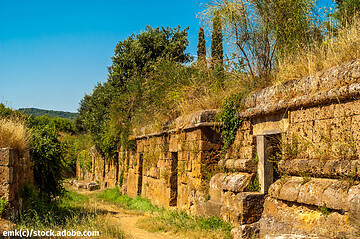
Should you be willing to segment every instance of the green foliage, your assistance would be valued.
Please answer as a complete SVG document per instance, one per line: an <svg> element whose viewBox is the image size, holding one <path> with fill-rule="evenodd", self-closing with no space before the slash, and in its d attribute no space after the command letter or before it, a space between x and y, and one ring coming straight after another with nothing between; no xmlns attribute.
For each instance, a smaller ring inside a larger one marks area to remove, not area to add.
<svg viewBox="0 0 360 239"><path fill-rule="evenodd" d="M328 216L331 212L328 207L327 207L325 203L321 206L318 206L318 208L320 211L324 216Z"/></svg>
<svg viewBox="0 0 360 239"><path fill-rule="evenodd" d="M344 26L345 26L352 23L354 19L354 17L360 13L360 0L335 0L336 4L337 4L336 9L336 10L332 16L338 21L339 25Z"/></svg>
<svg viewBox="0 0 360 239"><path fill-rule="evenodd" d="M242 101L244 98L246 94L244 93L240 93L234 95L226 100L219 112L217 116L218 120L223 123L221 134L224 144L224 149L225 149L229 148L235 139L238 127L241 125L242 119L238 118L237 113L237 109L241 108Z"/></svg>
<svg viewBox="0 0 360 239"><path fill-rule="evenodd" d="M0 215L5 211L7 204L7 200L3 200L5 199L0 198Z"/></svg>
<svg viewBox="0 0 360 239"><path fill-rule="evenodd" d="M44 127L47 125L51 127L54 127L57 131L69 133L74 134L75 130L74 123L70 120L57 117L57 118L50 117L46 115L42 115L44 116L33 117L35 116L30 116L27 121L30 128L39 128Z"/></svg>
<svg viewBox="0 0 360 239"><path fill-rule="evenodd" d="M198 61L205 61L206 55L206 47L205 36L204 29L201 27L200 26L198 38L197 53Z"/></svg>
<svg viewBox="0 0 360 239"><path fill-rule="evenodd" d="M237 71L248 75L247 80L253 88L263 87L269 84L276 69L276 62L279 56L285 52L291 51L300 47L308 46L309 42L317 36L318 29L315 25L312 15L312 0L247 0L243 1L225 0L220 0L208 5L208 7L202 14L207 21L208 25L214 23L217 18L221 18L221 22L226 38L231 43L223 45L228 45L232 48L230 52L231 58L230 62L235 66Z"/></svg>
<svg viewBox="0 0 360 239"><path fill-rule="evenodd" d="M301 48L307 47L309 43L313 41L311 37L316 37L315 32L315 27L312 22L311 16L311 12L314 6L312 5L314 4L312 0L277 0L273 2L274 20L274 25L276 36L277 46L277 50L279 54L286 54L292 52L296 50L300 47Z"/></svg>
<svg viewBox="0 0 360 239"><path fill-rule="evenodd" d="M125 238L124 233L115 226L109 225L102 215L104 214L98 210L88 208L89 198L74 192L65 192L64 195L56 200L50 202L44 201L40 195L41 193L34 188L26 187L21 193L23 200L23 204L21 211L17 217L12 218L18 229L41 230L53 230L55 229L60 231L67 230L83 231L91 229L93 231L98 231L102 238Z"/></svg>
<svg viewBox="0 0 360 239"><path fill-rule="evenodd" d="M190 215L183 211L172 211L168 210L152 218L148 219L152 224L152 231L165 231L172 230L178 232L182 230L191 231L202 231L215 232L221 236L221 238L232 238L231 233L232 226L228 223L217 217L212 216L207 218L199 216Z"/></svg>
<svg viewBox="0 0 360 239"><path fill-rule="evenodd" d="M213 19L213 28L211 40L211 46L212 66L215 68L221 68L223 63L223 41L221 17L219 13L220 12L215 12Z"/></svg>
<svg viewBox="0 0 360 239"><path fill-rule="evenodd" d="M139 197L132 198L126 195L122 195L118 187L114 187L116 188L106 189L98 194L97 195L98 198L114 203L119 204L123 207L127 209L135 210L143 212L154 212L164 210L154 206L153 206L149 200Z"/></svg>
<svg viewBox="0 0 360 239"><path fill-rule="evenodd" d="M259 181L259 176L257 173L256 175L252 181L248 184L247 189L251 192L259 192L261 188Z"/></svg>
<svg viewBox="0 0 360 239"><path fill-rule="evenodd" d="M31 115L35 117L39 116L43 116L45 115L54 118L59 118L66 119L72 121L76 118L78 114L69 112L61 111L46 110L34 108L20 108L17 110L26 115Z"/></svg>
<svg viewBox="0 0 360 239"><path fill-rule="evenodd" d="M0 104L0 117L5 118L12 117L19 118L23 118L23 116L21 112L13 110L12 109L5 106L5 104L1 103Z"/></svg>
<svg viewBox="0 0 360 239"><path fill-rule="evenodd" d="M187 29L183 30L179 28L158 28L154 29L148 26L144 31L137 35L133 35L117 44L112 61L112 65L108 68L109 73L107 82L97 85L91 95L86 95L80 104L79 115L75 122L78 132L88 132L92 137L97 149L107 158L111 158L116 157L115 153L120 143L126 148L132 148L134 145L128 140L130 133L130 126L137 111L147 110L147 100L153 101L151 97L144 96L144 86L148 84L148 79L154 79L148 75L154 71L156 63L161 60L165 60L170 62L187 63L190 59L190 55L183 52L188 44L187 35ZM160 99L156 96L155 100Z"/></svg>
<svg viewBox="0 0 360 239"><path fill-rule="evenodd" d="M39 187L41 195L45 197L49 202L53 196L54 197L60 195L63 191L62 183L63 161L63 151L61 143L58 139L58 134L55 128L51 126L47 125L46 126L33 129L32 138L30 145L30 152L31 158L34 164L33 168L34 172L34 177L36 185Z"/></svg>

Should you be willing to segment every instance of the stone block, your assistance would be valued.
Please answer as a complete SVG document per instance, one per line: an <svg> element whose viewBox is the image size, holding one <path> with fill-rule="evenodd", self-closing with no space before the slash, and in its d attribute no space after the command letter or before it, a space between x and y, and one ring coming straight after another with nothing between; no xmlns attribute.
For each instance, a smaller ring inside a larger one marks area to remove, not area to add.
<svg viewBox="0 0 360 239"><path fill-rule="evenodd" d="M14 165L15 159L15 151L14 149L4 148L0 148L0 166L8 166L10 167Z"/></svg>
<svg viewBox="0 0 360 239"><path fill-rule="evenodd" d="M241 207L240 216L239 220L240 224L250 224L258 221L260 218L262 214L263 210L264 198L264 194L259 193L255 192L243 192L245 193L240 193L235 196L235 200L241 203Z"/></svg>
<svg viewBox="0 0 360 239"><path fill-rule="evenodd" d="M313 119L316 120L320 120L327 119L335 117L334 116L335 105L328 105L330 106L316 107L312 108L314 109Z"/></svg>
<svg viewBox="0 0 360 239"><path fill-rule="evenodd" d="M4 166L0 166L0 184L7 184L7 183L11 184L13 181L13 167Z"/></svg>
<svg viewBox="0 0 360 239"><path fill-rule="evenodd" d="M224 179L222 183L222 189L224 190L231 191L236 193L244 191L244 190L250 182L252 178L252 174L242 173L236 173L238 174L233 174L227 175Z"/></svg>
<svg viewBox="0 0 360 239"><path fill-rule="evenodd" d="M257 163L251 159L228 159L224 161L219 161L219 165L223 166L227 169L229 170L233 170L235 169L237 171L244 172L255 173L257 170Z"/></svg>
<svg viewBox="0 0 360 239"><path fill-rule="evenodd" d="M205 204L205 216L210 217L208 216L212 216L221 217L221 211L222 203L220 203L216 201L212 200L207 200Z"/></svg>
<svg viewBox="0 0 360 239"><path fill-rule="evenodd" d="M257 221L260 219L263 209L264 195L260 193L245 192L241 193L235 194L231 192L225 192L223 196L223 205L221 208L221 217L225 220L229 221L235 225L249 224Z"/></svg>
<svg viewBox="0 0 360 239"><path fill-rule="evenodd" d="M346 200L347 202L347 209L349 212L349 218L351 221L352 222L356 224L359 224L360 220L360 185L356 185L356 186L351 187L348 193L348 196Z"/></svg>
<svg viewBox="0 0 360 239"><path fill-rule="evenodd" d="M231 234L233 235L233 239L247 239L258 238L259 232L260 234L260 227L259 222L254 222L256 223L240 225L239 227L236 227L232 229Z"/></svg>
<svg viewBox="0 0 360 239"><path fill-rule="evenodd" d="M223 190L222 187L222 183L226 175L222 173L220 173L213 176L210 181L209 188L209 192L211 200L219 202L223 201L222 200L222 194Z"/></svg>
<svg viewBox="0 0 360 239"><path fill-rule="evenodd" d="M338 210L342 210L346 209L346 202L348 190L350 186L350 183L345 181L336 180L332 180L332 183L324 190L322 194L322 198L323 204L325 204L327 208L335 209Z"/></svg>
<svg viewBox="0 0 360 239"><path fill-rule="evenodd" d="M289 201L293 201L293 202L297 201L298 196L301 185L302 187L303 182L303 178L297 177L291 177L290 179L285 182L281 188L277 198L282 200Z"/></svg>
<svg viewBox="0 0 360 239"><path fill-rule="evenodd" d="M98 190L100 189L100 185L96 183L92 182L87 184L87 188L89 191L93 191Z"/></svg>
<svg viewBox="0 0 360 239"><path fill-rule="evenodd" d="M283 183L280 181L282 180L278 180L276 181L270 185L268 192L268 195L273 198L278 198L278 197L280 193L281 187L282 189Z"/></svg>
<svg viewBox="0 0 360 239"><path fill-rule="evenodd" d="M322 214L317 207L312 207L290 202L285 202L268 197L265 201L264 206L264 212L260 220L260 238L358 238L354 235L356 231L346 220L347 216L336 212L332 212L328 215ZM290 237L282 237L285 235Z"/></svg>

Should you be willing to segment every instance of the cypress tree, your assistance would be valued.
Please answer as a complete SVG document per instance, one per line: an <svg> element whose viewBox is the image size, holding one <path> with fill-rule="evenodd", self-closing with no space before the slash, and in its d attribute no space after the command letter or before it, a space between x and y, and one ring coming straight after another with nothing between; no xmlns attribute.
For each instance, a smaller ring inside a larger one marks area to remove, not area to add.
<svg viewBox="0 0 360 239"><path fill-rule="evenodd" d="M213 29L211 43L211 48L212 64L214 68L214 65L218 65L222 68L223 60L223 45L222 41L223 39L221 22L221 18L218 12L216 12L214 16L213 23Z"/></svg>
<svg viewBox="0 0 360 239"><path fill-rule="evenodd" d="M198 41L197 50L198 62L203 61L204 61L206 56L206 52L205 37L204 30L201 26L199 30Z"/></svg>

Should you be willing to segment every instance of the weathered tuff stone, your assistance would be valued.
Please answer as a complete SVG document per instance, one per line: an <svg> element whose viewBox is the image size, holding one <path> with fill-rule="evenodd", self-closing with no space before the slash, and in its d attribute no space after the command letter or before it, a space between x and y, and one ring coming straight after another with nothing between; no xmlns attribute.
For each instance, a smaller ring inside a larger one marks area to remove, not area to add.
<svg viewBox="0 0 360 239"><path fill-rule="evenodd" d="M227 176L223 179L222 185L222 189L224 190L231 191L236 193L244 191L244 190L250 182L252 178L252 175L250 174L242 173L239 173L235 174L231 174Z"/></svg>
<svg viewBox="0 0 360 239"><path fill-rule="evenodd" d="M221 209L221 214L222 218L229 221L235 225L250 224L255 222L259 220L263 209L264 194L253 192L244 192L236 194L229 192L225 192L223 196L223 206Z"/></svg>
<svg viewBox="0 0 360 239"><path fill-rule="evenodd" d="M10 166L10 167L14 165L15 154L15 150L14 149L4 148L0 148L0 166Z"/></svg>
<svg viewBox="0 0 360 239"><path fill-rule="evenodd" d="M87 187L89 191L99 190L100 189L100 185L96 183L92 182L90 183L89 184L88 182Z"/></svg>
<svg viewBox="0 0 360 239"><path fill-rule="evenodd" d="M223 201L222 196L223 198L223 192L226 191L230 191L236 193L243 192L246 188L247 186L250 182L253 175L252 174L242 173L232 174L228 175L223 173L220 173L213 176L210 181L209 193L212 200L219 202Z"/></svg>
<svg viewBox="0 0 360 239"><path fill-rule="evenodd" d="M303 183L303 179L301 178L296 177L292 177L283 184L285 185L282 186L277 198L280 199L290 201L297 201L300 187Z"/></svg>
<svg viewBox="0 0 360 239"><path fill-rule="evenodd" d="M301 203L310 205L321 206L325 205L329 208L339 210L345 210L348 204L346 200L348 197L348 190L350 186L349 182L342 180L329 179L311 178L289 177L284 179L278 180L270 186L269 191L269 195L270 197L287 201Z"/></svg>
<svg viewBox="0 0 360 239"><path fill-rule="evenodd" d="M239 227L232 229L231 234L232 232L233 238L234 239L245 239L258 238L258 233L259 235L260 229L259 222L254 222L256 223L240 225Z"/></svg>
<svg viewBox="0 0 360 239"><path fill-rule="evenodd" d="M349 212L349 219L354 223L359 224L360 220L360 185L356 185L356 186L351 187L348 194L347 201L348 208L347 209Z"/></svg>
<svg viewBox="0 0 360 239"><path fill-rule="evenodd" d="M235 159L237 160L232 159L228 159L224 161L219 161L219 166L223 166L227 169L230 170L234 170L234 169L238 171L243 172L255 173L257 169L257 163L254 161L250 159Z"/></svg>
<svg viewBox="0 0 360 239"><path fill-rule="evenodd" d="M343 215L336 212L331 212L327 215L322 214L318 208L318 207L303 205L296 203L286 202L268 197L267 197L264 204L264 212L260 220L260 238L281 238L282 235L293 236L284 238L358 238L355 234L357 230L347 223L347 215Z"/></svg>
<svg viewBox="0 0 360 239"><path fill-rule="evenodd" d="M222 201L222 193L223 191L222 186L222 182L226 176L226 174L220 173L213 176L210 181L209 190L210 198L215 201L220 202Z"/></svg>
<svg viewBox="0 0 360 239"><path fill-rule="evenodd" d="M299 159L294 159L290 160L282 160L278 163L280 171L289 174L293 176L299 176L304 175L322 177L332 178L347 177L352 177L356 175L360 176L360 160L331 160L323 161L319 160Z"/></svg>
<svg viewBox="0 0 360 239"><path fill-rule="evenodd" d="M221 217L221 210L222 204L218 202L212 200L208 200L205 204L205 216L212 216Z"/></svg>

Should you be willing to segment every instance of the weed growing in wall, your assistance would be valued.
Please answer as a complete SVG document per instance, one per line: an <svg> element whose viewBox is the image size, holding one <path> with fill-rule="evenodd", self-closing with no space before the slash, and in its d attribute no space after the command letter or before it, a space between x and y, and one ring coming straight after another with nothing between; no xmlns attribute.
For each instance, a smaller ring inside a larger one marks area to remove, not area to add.
<svg viewBox="0 0 360 239"><path fill-rule="evenodd" d="M3 200L5 199L0 198L0 215L5 211L7 204L7 200Z"/></svg>
<svg viewBox="0 0 360 239"><path fill-rule="evenodd" d="M242 121L237 115L237 109L240 109L242 104L243 99L245 98L246 94L245 92L240 92L242 93L236 94L226 99L219 112L217 116L217 118L223 125L221 133L221 136L223 140L224 144L224 149L226 149L230 147L234 141L235 139L238 127L241 125Z"/></svg>
<svg viewBox="0 0 360 239"><path fill-rule="evenodd" d="M248 191L253 192L259 192L261 188L259 181L259 176L256 172L256 174L252 181L248 184L247 189Z"/></svg>

